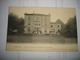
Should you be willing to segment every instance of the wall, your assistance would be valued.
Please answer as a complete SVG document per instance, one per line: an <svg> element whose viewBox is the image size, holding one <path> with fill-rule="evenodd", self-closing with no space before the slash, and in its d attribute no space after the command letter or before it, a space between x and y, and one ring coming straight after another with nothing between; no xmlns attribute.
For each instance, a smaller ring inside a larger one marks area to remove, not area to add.
<svg viewBox="0 0 80 60"><path fill-rule="evenodd" d="M0 0L0 60L80 60L80 26L79 28L80 22L80 14L79 16L80 12L80 0ZM7 31L8 17L8 7L11 6L26 6L41 7L65 7L72 8L76 8L77 19L77 23L78 37L78 43L79 51L77 52L37 52L23 51L7 51L5 50L6 46L6 41Z"/></svg>

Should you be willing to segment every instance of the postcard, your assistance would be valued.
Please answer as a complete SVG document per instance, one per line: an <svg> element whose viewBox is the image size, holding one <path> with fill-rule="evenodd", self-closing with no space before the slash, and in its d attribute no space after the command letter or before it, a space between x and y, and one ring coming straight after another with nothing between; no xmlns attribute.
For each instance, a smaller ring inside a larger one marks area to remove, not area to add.
<svg viewBox="0 0 80 60"><path fill-rule="evenodd" d="M76 21L77 23L76 14L76 9L74 8L64 8L48 7L27 7L11 6L13 7L9 7L8 20L7 36L6 46L6 50L9 51L47 51L51 52L58 51L78 51L78 47L77 32L77 25Z"/></svg>

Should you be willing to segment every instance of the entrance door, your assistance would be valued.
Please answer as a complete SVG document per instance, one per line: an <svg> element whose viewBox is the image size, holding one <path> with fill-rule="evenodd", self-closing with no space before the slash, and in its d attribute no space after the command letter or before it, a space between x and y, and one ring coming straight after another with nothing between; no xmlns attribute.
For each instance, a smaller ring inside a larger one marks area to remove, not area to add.
<svg viewBox="0 0 80 60"><path fill-rule="evenodd" d="M39 30L41 29L37 27L34 32L34 34L42 34L41 30Z"/></svg>

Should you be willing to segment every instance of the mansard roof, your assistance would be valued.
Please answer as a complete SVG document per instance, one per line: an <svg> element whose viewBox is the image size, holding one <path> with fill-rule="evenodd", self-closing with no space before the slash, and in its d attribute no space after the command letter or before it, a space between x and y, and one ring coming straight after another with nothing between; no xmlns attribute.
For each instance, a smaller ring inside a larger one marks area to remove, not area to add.
<svg viewBox="0 0 80 60"><path fill-rule="evenodd" d="M33 13L27 14L29 13L24 13L24 15L36 15L47 16L51 16L46 14L41 14Z"/></svg>

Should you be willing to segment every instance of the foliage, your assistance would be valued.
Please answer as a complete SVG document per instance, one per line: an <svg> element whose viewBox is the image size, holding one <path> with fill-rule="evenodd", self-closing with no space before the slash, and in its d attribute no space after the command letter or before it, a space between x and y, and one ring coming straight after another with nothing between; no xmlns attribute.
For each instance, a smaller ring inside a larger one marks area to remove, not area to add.
<svg viewBox="0 0 80 60"><path fill-rule="evenodd" d="M77 37L77 33L76 22L76 16L72 17L74 18L69 18L68 21L67 25L66 23L64 28L62 34L62 35L68 37Z"/></svg>
<svg viewBox="0 0 80 60"><path fill-rule="evenodd" d="M8 17L8 34L22 34L24 31L24 19L23 18L19 18L17 15L10 13Z"/></svg>

